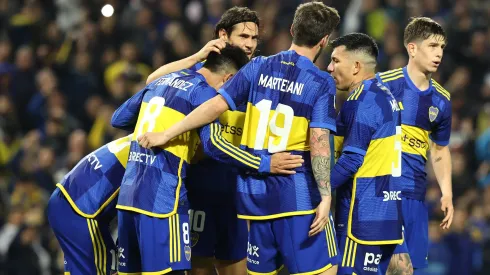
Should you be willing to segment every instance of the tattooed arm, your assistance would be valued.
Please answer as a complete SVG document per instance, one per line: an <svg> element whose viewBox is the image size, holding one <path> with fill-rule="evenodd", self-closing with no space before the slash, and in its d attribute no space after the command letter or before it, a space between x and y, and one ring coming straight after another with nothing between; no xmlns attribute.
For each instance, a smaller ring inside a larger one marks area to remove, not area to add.
<svg viewBox="0 0 490 275"><path fill-rule="evenodd" d="M330 131L327 129L316 128L312 128L310 134L310 142L311 158L313 174L318 186L322 199L324 199L331 196L330 171L331 159L331 153L330 148L329 137Z"/></svg>
<svg viewBox="0 0 490 275"><path fill-rule="evenodd" d="M451 163L451 155L448 146L441 146L431 142L431 149L430 156L432 165L439 185L441 189L442 196L441 201L441 210L445 213L445 217L441 224L441 227L448 230L452 222L454 210L452 200L452 185L451 172L452 168Z"/></svg>
<svg viewBox="0 0 490 275"><path fill-rule="evenodd" d="M413 268L411 260L408 253L403 253L399 254L394 254L391 259L386 273L388 275L412 275L413 273Z"/></svg>
<svg viewBox="0 0 490 275"><path fill-rule="evenodd" d="M328 129L318 128L310 128L310 142L311 158L313 174L317 184L322 200L316 211L316 216L310 228L309 237L322 232L329 221L330 208L331 204L331 190L330 175L331 155L329 137L330 132Z"/></svg>

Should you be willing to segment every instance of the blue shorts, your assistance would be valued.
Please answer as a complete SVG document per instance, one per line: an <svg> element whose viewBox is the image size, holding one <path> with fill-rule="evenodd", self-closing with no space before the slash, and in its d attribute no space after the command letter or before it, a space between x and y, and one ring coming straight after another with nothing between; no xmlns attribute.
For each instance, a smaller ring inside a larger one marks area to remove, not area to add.
<svg viewBox="0 0 490 275"><path fill-rule="evenodd" d="M118 220L119 274L124 275L129 274L134 275L155 272L155 274L165 274L175 270L187 270L191 268L191 255L190 238L189 221L187 213L173 215L167 218L157 218L130 211L118 210Z"/></svg>
<svg viewBox="0 0 490 275"><path fill-rule="evenodd" d="M235 204L233 200L226 200L220 204L210 203L209 198L205 201L193 199L189 196L189 204L191 209L189 213L191 229L192 249L193 256L216 258L220 260L231 260L236 261L244 259L246 256L248 233L246 220L238 219ZM233 194L229 196L233 197Z"/></svg>
<svg viewBox="0 0 490 275"><path fill-rule="evenodd" d="M417 200L402 198L402 206L404 243L396 247L395 254L404 253L408 253L410 257L414 269L424 268L428 267L428 210L425 202Z"/></svg>
<svg viewBox="0 0 490 275"><path fill-rule="evenodd" d="M109 226L110 219L104 219L102 214L99 218L90 219L85 218L75 212L60 190L56 189L53 193L48 203L47 212L48 220L61 247L64 254L65 272L74 275L97 274L111 274L116 271L116 247L110 233Z"/></svg>
<svg viewBox="0 0 490 275"><path fill-rule="evenodd" d="M247 251L247 267L249 274L278 274L285 264L291 274L305 273L317 274L325 271L339 263L338 251L332 215L326 227L324 232L311 237L307 236L316 214L309 215L294 216L267 220L250 220L250 226L249 239Z"/></svg>
<svg viewBox="0 0 490 275"><path fill-rule="evenodd" d="M355 274L385 274L392 256L397 245L365 245L357 243L345 235L338 236L339 242L339 249L342 256L342 260L337 273L338 275Z"/></svg>

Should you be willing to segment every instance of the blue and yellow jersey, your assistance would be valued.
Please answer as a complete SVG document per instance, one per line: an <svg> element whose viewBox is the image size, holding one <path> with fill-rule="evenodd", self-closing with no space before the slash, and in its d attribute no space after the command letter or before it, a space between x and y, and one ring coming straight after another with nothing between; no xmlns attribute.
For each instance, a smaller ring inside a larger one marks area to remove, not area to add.
<svg viewBox="0 0 490 275"><path fill-rule="evenodd" d="M197 146L201 141L205 153L218 160L235 165L239 167L262 171L269 171L269 160L251 154L233 146L220 136L221 129L219 123L213 123L197 130L185 133L175 138L163 147L148 149L138 146L137 137L146 132L158 132L163 131L181 120L198 106L216 95L216 91L207 84L202 74L187 70L163 76L151 83L119 107L114 114L111 122L114 127L123 128L129 128L134 127L134 133L130 148L127 168L121 186L117 208L132 211L159 218L168 217L176 213L179 206L184 212L187 207L186 187L182 184L187 175L188 165L195 154Z"/></svg>
<svg viewBox="0 0 490 275"><path fill-rule="evenodd" d="M57 186L77 213L86 218L94 218L104 210L105 213L110 212L115 216L115 212L108 208L115 208L115 198L117 197L126 166L128 157L131 135L111 142L107 144L86 156L71 170Z"/></svg>
<svg viewBox="0 0 490 275"><path fill-rule="evenodd" d="M243 131L240 141L241 148L249 152L262 155L285 151L289 151L293 154L302 155L305 162L303 166L297 169L295 175L285 176L262 176L241 174L238 179L237 188L239 218L250 219L265 219L314 213L321 199L311 168L309 137L309 128L324 128L335 131L335 110L334 105L336 89L333 79L329 74L318 69L310 60L294 51L285 51L269 57L257 57L245 66L218 91L227 101L233 112L245 112Z"/></svg>
<svg viewBox="0 0 490 275"><path fill-rule="evenodd" d="M394 180L401 173L400 112L398 104L387 88L381 85L376 79L363 81L360 87L351 92L347 100L343 105L337 118L337 131L334 142L335 146L336 156L346 152L353 152L364 156L364 161L352 179L338 188L337 193L336 221L338 233L347 235L358 243L376 245L402 243L401 202L398 196L401 189Z"/></svg>
<svg viewBox="0 0 490 275"><path fill-rule="evenodd" d="M196 194L200 199L209 200L210 196L215 197L226 195L230 195L233 201L236 188L237 174L238 172L236 167L228 165L224 165L218 161L205 156L201 149L197 151L195 157L191 163L196 164L189 167L188 174L188 178L186 181L186 187L188 191ZM227 111L220 115L219 120L221 127L221 135L228 141L238 147L243 133L243 128L245 116L244 109L241 111ZM204 62L199 62L190 68L190 70L197 71L203 67ZM212 203L212 198L209 203Z"/></svg>
<svg viewBox="0 0 490 275"><path fill-rule="evenodd" d="M378 73L377 77L384 85L388 87L399 103L402 115L402 144L403 156L402 175L399 179L403 187L402 192L403 197L424 201L425 197L426 189L426 176L425 167L427 159L427 154L430 148L430 140L439 145L446 146L449 142L451 127L451 109L450 94L438 83L434 80L430 80L430 85L428 89L424 91L419 90L414 84L408 76L406 67L390 71Z"/></svg>

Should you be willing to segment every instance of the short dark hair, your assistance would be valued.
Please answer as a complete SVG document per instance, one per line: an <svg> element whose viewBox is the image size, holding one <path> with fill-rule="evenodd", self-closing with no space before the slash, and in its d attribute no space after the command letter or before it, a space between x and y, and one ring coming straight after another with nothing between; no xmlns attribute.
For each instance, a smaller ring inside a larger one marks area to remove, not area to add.
<svg viewBox="0 0 490 275"><path fill-rule="evenodd" d="M404 31L404 44L405 46L409 43L427 39L432 36L438 35L442 36L447 41L447 37L445 32L441 25L436 22L430 18L426 17L412 17L406 27Z"/></svg>
<svg viewBox="0 0 490 275"><path fill-rule="evenodd" d="M227 44L226 47L220 50L221 54L214 52L210 52L203 66L209 70L214 73L220 73L225 72L229 73L240 70L244 65L248 63L249 59L244 51L238 47Z"/></svg>
<svg viewBox="0 0 490 275"><path fill-rule="evenodd" d="M330 42L332 48L336 48L340 46L345 46L347 51L352 51L361 52L366 54L372 57L376 60L378 56L379 52L378 46L373 38L368 35L361 33L352 33L340 37Z"/></svg>
<svg viewBox="0 0 490 275"><path fill-rule="evenodd" d="M232 33L233 29L236 24L247 22L252 22L256 24L260 29L260 20L257 12L250 9L246 7L234 7L225 11L225 12L221 17L219 21L215 27L215 38L219 38L219 30L224 29L229 36Z"/></svg>
<svg viewBox="0 0 490 275"><path fill-rule="evenodd" d="M330 35L339 23L340 17L337 10L324 4L321 2L310 2L299 5L294 16L292 28L293 41L294 45L311 47L315 46L323 38L327 35Z"/></svg>

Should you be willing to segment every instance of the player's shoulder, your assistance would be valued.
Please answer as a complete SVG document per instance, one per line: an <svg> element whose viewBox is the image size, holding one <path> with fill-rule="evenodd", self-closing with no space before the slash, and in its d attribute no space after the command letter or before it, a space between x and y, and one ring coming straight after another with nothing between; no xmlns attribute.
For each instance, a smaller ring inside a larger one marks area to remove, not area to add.
<svg viewBox="0 0 490 275"><path fill-rule="evenodd" d="M438 97L442 102L440 103L445 103L450 101L451 100L451 96L449 92L440 84L435 80L433 79L431 79L433 92L434 96Z"/></svg>
<svg viewBox="0 0 490 275"><path fill-rule="evenodd" d="M396 103L395 99L388 88L375 78L372 79L364 80L359 87L350 93L346 101L357 104L357 108L370 109L380 109L391 108L392 104Z"/></svg>
<svg viewBox="0 0 490 275"><path fill-rule="evenodd" d="M395 69L383 72L379 72L376 74L378 79L383 83L387 84L388 83L392 84L397 83L401 83L405 81L405 75L403 71L403 68L399 68Z"/></svg>

